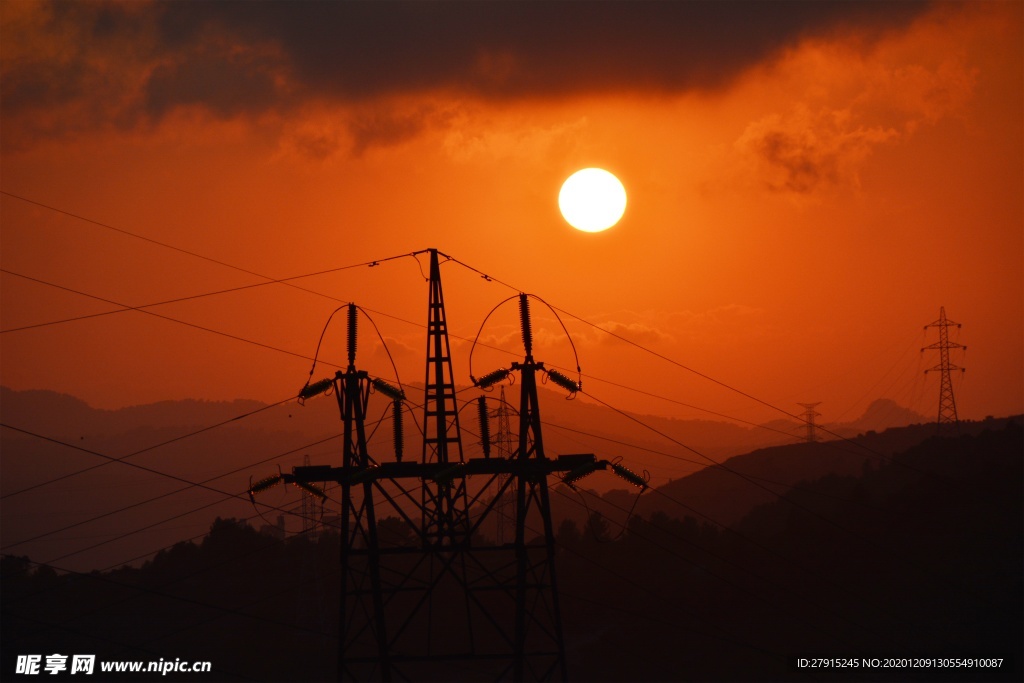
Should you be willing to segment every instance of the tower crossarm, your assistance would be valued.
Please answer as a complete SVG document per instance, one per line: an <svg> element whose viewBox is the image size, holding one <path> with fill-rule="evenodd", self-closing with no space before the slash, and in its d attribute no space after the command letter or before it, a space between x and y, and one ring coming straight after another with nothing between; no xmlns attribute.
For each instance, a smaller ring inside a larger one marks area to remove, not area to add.
<svg viewBox="0 0 1024 683"><path fill-rule="evenodd" d="M334 467L328 466L303 466L293 468L292 474L282 474L284 483L309 483L330 481L351 484L377 480L404 479L425 479L440 481L476 475L506 474L530 477L538 477L558 473L567 473L589 464L604 464L605 460L599 463L593 454L565 454L553 459L542 457L524 459L474 458L458 464L442 463L402 462L392 461L369 467L351 466Z"/></svg>

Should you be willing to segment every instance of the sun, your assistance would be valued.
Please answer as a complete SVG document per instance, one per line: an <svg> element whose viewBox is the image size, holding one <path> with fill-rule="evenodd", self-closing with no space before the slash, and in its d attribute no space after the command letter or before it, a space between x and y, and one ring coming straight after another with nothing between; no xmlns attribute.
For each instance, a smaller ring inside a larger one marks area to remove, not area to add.
<svg viewBox="0 0 1024 683"><path fill-rule="evenodd" d="M597 168L585 168L574 173L563 183L558 200L560 211L567 222L576 229L587 232L601 232L613 226L621 219L626 207L626 193L622 184L615 175L603 169Z"/></svg>

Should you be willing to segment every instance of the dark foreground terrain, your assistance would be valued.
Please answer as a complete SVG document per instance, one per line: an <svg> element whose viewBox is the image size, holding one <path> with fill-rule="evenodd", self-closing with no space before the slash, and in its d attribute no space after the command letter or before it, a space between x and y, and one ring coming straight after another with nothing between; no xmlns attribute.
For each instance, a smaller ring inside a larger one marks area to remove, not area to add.
<svg viewBox="0 0 1024 683"><path fill-rule="evenodd" d="M581 681L832 680L938 681L1021 680L1023 559L1022 494L1024 441L1020 425L1012 424L973 436L928 440L896 456L865 465L859 476L831 476L800 484L783 498L757 508L729 530L679 500L663 500L659 511L629 519L626 529L596 513L582 526L568 519L557 528L558 578L570 680ZM201 543L179 543L139 567L84 574L59 572L21 557L2 558L2 680L322 681L335 679L338 588L338 535L280 540L238 520L218 520ZM16 675L18 655L97 654L97 661L210 661L211 673L134 675L122 673ZM811 662L824 657L853 658L856 668L797 668L801 656ZM916 660L917 668L864 668L873 658ZM455 667L433 678L472 680L480 675ZM556 486L551 495L585 504L587 495ZM462 627L437 624L431 637L442 639ZM1002 661L997 669L977 666L994 659Z"/></svg>

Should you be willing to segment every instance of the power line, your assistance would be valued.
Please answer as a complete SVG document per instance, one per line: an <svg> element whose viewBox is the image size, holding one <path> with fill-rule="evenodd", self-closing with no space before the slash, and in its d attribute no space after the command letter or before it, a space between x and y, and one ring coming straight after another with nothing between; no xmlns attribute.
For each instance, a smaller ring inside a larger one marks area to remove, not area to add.
<svg viewBox="0 0 1024 683"><path fill-rule="evenodd" d="M557 306L551 305L552 309L628 344L638 349L740 395L783 414L799 422L802 418L763 399L757 397L727 383L710 376L628 338ZM524 291L506 282L487 274L482 271L451 256L442 254L449 260L478 274L487 281L493 281L515 291ZM835 437L840 440L856 443L849 439L819 426L818 429ZM862 448L871 450L862 444L857 445Z"/></svg>
<svg viewBox="0 0 1024 683"><path fill-rule="evenodd" d="M778 411L794 419L799 419L798 417L761 399L753 396L728 384L715 379L705 374L695 370L669 357L652 350L623 336L604 328L581 317L557 307L552 306L553 309L604 332L636 347L659 358L706 379ZM137 307L133 307L82 292L10 271L3 271L14 275L76 293L120 306L126 309L136 310L187 325L213 333L222 335L266 348L286 353L290 355L306 358L308 357L264 344L207 328L183 321L153 313L149 311L142 310ZM46 205L15 195L4 192L10 196L36 204L43 207L107 228L156 243L169 248L217 263L221 265L252 274L265 278L267 277L214 259L210 259L196 253L142 237L133 233L96 221L89 219ZM495 281L513 290L518 289L511 285L489 275L465 263L446 254L442 254L445 258L481 275L482 278L488 281ZM704 455L680 442L675 441L680 445L687 448L697 454L708 459L715 464L720 464ZM622 411L617 411L644 426L653 429L647 425ZM849 441L863 448L867 447L838 435L833 434L841 439ZM674 441L675 440L659 431L653 430ZM401 255L389 258L401 258L407 255ZM396 318L405 322L410 322L400 318ZM415 256L418 252L413 252L411 255ZM607 404L603 404L610 408L612 407ZM756 485L756 482L750 481ZM773 492L773 495L778 495Z"/></svg>
<svg viewBox="0 0 1024 683"><path fill-rule="evenodd" d="M130 311L134 311L215 296L263 287L274 284L284 284L294 280L303 279L360 267L371 267L389 259L384 259L380 261L370 261L318 271L311 273L270 280L264 282L223 289L135 306L124 306L118 309L56 320L0 330L0 334L11 333L100 317ZM21 277L26 277L1 268L0 272L4 272Z"/></svg>
<svg viewBox="0 0 1024 683"><path fill-rule="evenodd" d="M140 312L146 313L154 316L183 324L217 334L218 334L241 341L284 353L294 356L296 356L310 360L315 360L309 357L265 344L233 335L232 335L208 328L190 323L166 316L149 311L145 310L140 310ZM637 418L625 412L615 408L608 404L602 401L591 394L587 393L587 395L602 404L616 412L617 412L630 419L664 437L693 452L697 455L706 459L710 462L714 464L718 465L726 469L724 465L707 456L675 439L643 422ZM99 297L76 290L52 283L28 276L23 275L2 269L0 269L11 274L48 285L76 293L85 296L98 299L106 302L115 304L116 305L123 306L123 304ZM749 479L746 479L753 484L771 492L774 495L780 495L775 492ZM848 441L857 445L863 448L867 448L857 442L855 442L845 438L842 440ZM572 314L567 313L567 314L584 322L582 318L577 318L579 317ZM329 365L334 365L334 367L341 367L327 362L324 362ZM736 473L740 477L745 478L743 474ZM619 336L614 333L608 332L614 336ZM461 265L465 265L458 261L455 262ZM651 351L651 353L661 356L655 352ZM481 272L474 269L470 268L476 272ZM598 327L598 329L604 329L599 327ZM666 358L666 360L672 360L667 358ZM555 310L561 310L560 308ZM134 308L132 307L126 307L129 308ZM454 260L449 257L449 259Z"/></svg>
<svg viewBox="0 0 1024 683"><path fill-rule="evenodd" d="M589 432L542 420L544 426L588 436L592 438L667 457L671 459L700 465L707 469L722 469L728 473L728 468L723 468L716 464L709 465L705 462L687 458L671 453L633 444L628 442ZM754 475L748 473L749 477L766 483L784 487L793 492L808 493L854 505L876 511L878 509L868 505L862 501L845 498L792 484Z"/></svg>
<svg viewBox="0 0 1024 683"><path fill-rule="evenodd" d="M220 260L203 255L199 253L164 242L121 228L40 202L20 195L0 190L0 194L103 228L150 243L218 265L272 282L276 281L272 277ZM384 262L424 252L422 251L394 256L366 263L371 267ZM286 285L321 297L334 298L315 291L301 287L290 282L282 281Z"/></svg>
<svg viewBox="0 0 1024 683"><path fill-rule="evenodd" d="M186 484L186 488L171 493L175 493L192 488L199 488L231 498L236 498L243 501L249 501L249 497L238 493L232 493L209 486L205 483L196 482L146 466L116 458L90 449L5 423L0 422L0 426L18 432L49 442L57 444L114 462L119 462L127 466L180 482ZM4 550L38 539L56 532L49 532L39 536L9 544L3 547ZM270 509L279 509L273 506L260 503ZM226 475L221 475L207 481L218 479ZM281 456L275 455L273 459ZM290 512L285 510L281 512Z"/></svg>
<svg viewBox="0 0 1024 683"><path fill-rule="evenodd" d="M928 569L916 566L913 562L904 558L897 552L890 548L883 547L873 540L858 533L827 517L816 512L787 496L774 491L766 486L743 474L720 463L698 451L617 408L589 394L587 395L612 410L632 420L671 441L718 465L723 469L732 473L748 482L809 515L816 518L857 539L866 545L886 552L891 556L899 557L905 564L922 573L935 574ZM941 483L951 484L937 475L930 475ZM958 590L964 590L963 586L955 586ZM920 472L925 476L931 473L925 472ZM938 577L949 584L948 580ZM891 462L901 462L896 459Z"/></svg>
<svg viewBox="0 0 1024 683"><path fill-rule="evenodd" d="M4 272L49 286L68 291L84 296L106 302L125 307L125 310L134 310L163 319L243 342L296 357L308 360L318 360L312 357L242 337L185 321L146 310L140 307L135 307L127 306L111 300L40 279L14 272L6 269L0 268L0 272ZM883 458L888 458L884 454L878 453L863 444L835 434L826 429L819 427L821 431L826 432L838 437L841 441L846 441ZM610 381L591 377L594 379L635 391L677 403L682 403L666 397L656 395L645 391L624 386ZM425 327L424 325L410 321L404 319L387 313L370 309L366 310L410 324L420 327ZM706 411L726 418L735 420L749 424L754 424L747 421L711 411ZM480 345L506 353L511 353L502 349L484 344ZM327 365L337 368L341 367L340 365L326 361L320 361ZM759 427L783 433L779 430L761 425L754 425ZM451 335L458 339L469 340L457 335ZM619 336L614 333L608 332L614 336ZM583 319L572 315L581 321ZM551 307L557 310L562 310L555 307ZM661 355L654 352L650 351L656 355ZM471 269L476 272L480 272L475 269ZM599 329L604 329L594 325ZM461 262L455 261L461 265Z"/></svg>
<svg viewBox="0 0 1024 683"><path fill-rule="evenodd" d="M236 496L227 496L217 500L144 526L140 527L94 544L54 558L48 562L58 561L112 543L122 540L130 536L165 524L176 519L182 518L207 508L214 507L238 497ZM108 517L138 507L181 493L194 487L190 486L156 496L67 526L18 543L18 545ZM198 486L245 470L255 466L269 462L307 448L340 438L336 435L293 450L283 454L278 454L258 462L252 463L196 484ZM286 510L279 507L261 503L270 509L289 514L295 514L290 510Z"/></svg>
<svg viewBox="0 0 1024 683"><path fill-rule="evenodd" d="M205 256L196 252L146 237L137 233L99 221L6 191L0 190L1 194L107 229L145 241L235 270L273 282L273 278L223 261ZM792 419L801 420L798 416L768 402L694 369L678 361L563 309L552 305L553 309L685 370L783 414ZM486 281L495 282L515 291L524 291L443 252L437 252L449 260L477 274ZM425 253L427 249L365 263L371 267L386 261ZM340 300L325 294L284 282L288 286L336 301ZM411 324L422 326L407 320L378 311L373 312ZM842 440L849 439L819 426L820 430ZM109 302L127 309L138 310L115 302ZM860 448L870 449L862 444L858 444Z"/></svg>
<svg viewBox="0 0 1024 683"><path fill-rule="evenodd" d="M0 496L1 501L57 482L75 476L110 465L114 462L119 462L136 456L203 433L243 419L294 400L294 396L280 401L270 404L212 425L207 426L194 431L147 447L117 458L112 461L108 461L50 479Z"/></svg>
<svg viewBox="0 0 1024 683"><path fill-rule="evenodd" d="M198 486L206 488L205 484L293 454L322 444L340 438L340 435L333 435L269 457L259 461L248 463L240 467L185 487L152 497L97 516L68 525L4 547L6 549L20 545L107 517L177 494ZM114 542L143 531L239 497L238 495L225 493L225 497L218 500L131 531L125 532L88 547L80 549L53 559L53 562ZM267 504L260 503L269 509L294 515L293 510L287 510ZM369 439L386 416L382 415L377 421ZM131 455L119 459L115 458L105 463L122 462ZM57 442L72 448L79 447L59 441Z"/></svg>
<svg viewBox="0 0 1024 683"><path fill-rule="evenodd" d="M127 310L132 310L162 319L256 346L306 360L314 360L309 356L252 340L243 337L154 312L146 309L125 304L76 289L12 271L1 267L0 272L19 277L31 281L121 307ZM328 363L326 364L336 367L340 366Z"/></svg>

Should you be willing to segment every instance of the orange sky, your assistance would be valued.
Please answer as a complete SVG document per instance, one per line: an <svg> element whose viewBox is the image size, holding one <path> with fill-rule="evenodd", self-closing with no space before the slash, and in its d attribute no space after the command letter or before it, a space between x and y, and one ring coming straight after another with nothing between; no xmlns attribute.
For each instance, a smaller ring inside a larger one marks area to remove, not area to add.
<svg viewBox="0 0 1024 683"><path fill-rule="evenodd" d="M714 378L796 414L799 402L819 401L823 422L856 419L872 399L887 397L932 416L938 403L938 377L922 373L939 359L918 350L937 339L923 330L944 305L968 351L952 359L968 369L956 386L961 418L1024 412L1024 136L1022 3L582 3L357 5L336 11L324 4L232 3L50 3L2 2L2 64L2 268L133 306L260 282L258 278L25 202L15 195L271 277L299 275L432 247ZM177 398L280 400L297 392L310 368L306 360L135 312L2 334L0 382L15 389L53 389L106 408ZM568 320L593 395L626 410L699 418L703 412L612 386L606 380L755 422L780 414L583 325ZM170 317L308 356L336 301L276 284L152 309ZM423 380L423 330L387 316L425 322L427 289L414 261L407 259L297 281L303 286L372 309L406 382ZM616 172L630 196L625 218L606 234L577 233L558 216L557 192L565 176L588 165ZM0 326L3 330L107 310L112 306L4 272ZM442 269L451 332L471 338L490 308L515 292L448 262ZM559 330L538 311L538 358L563 367L573 364ZM512 306L493 317L484 335L514 347ZM367 332L360 364L374 374L391 375ZM325 358L341 362L343 325L328 333ZM509 360L484 351L473 358L477 376ZM457 381L467 382L466 343L455 341Z"/></svg>

